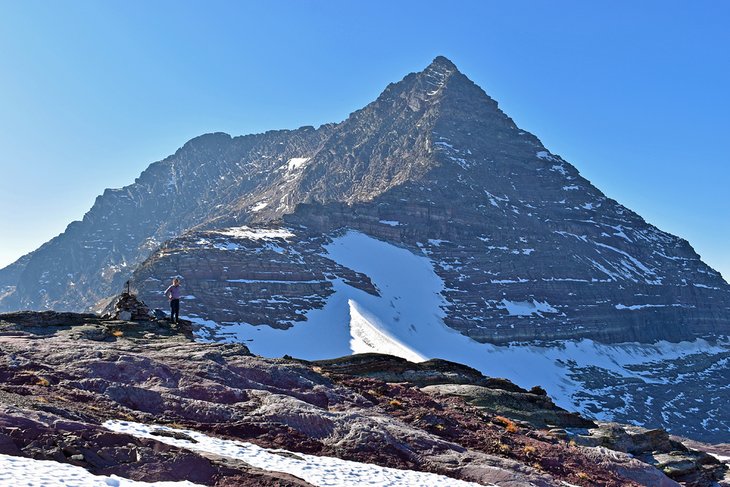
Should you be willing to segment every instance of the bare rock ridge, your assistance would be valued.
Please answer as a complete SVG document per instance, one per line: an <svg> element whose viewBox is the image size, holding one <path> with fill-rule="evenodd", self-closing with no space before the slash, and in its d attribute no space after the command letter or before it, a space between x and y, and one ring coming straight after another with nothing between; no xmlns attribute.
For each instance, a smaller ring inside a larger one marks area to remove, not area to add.
<svg viewBox="0 0 730 487"><path fill-rule="evenodd" d="M49 312L0 314L0 454L51 460L79 466L99 475L115 475L150 482L187 480L214 486L302 486L310 484L290 475L258 469L239 460L197 451L187 430L253 443L269 450L284 449L296 454L324 455L385 466L429 472L486 485L535 486L667 486L707 487L722 479L728 468L703 450L707 446L695 443L692 450L663 431L596 423L556 407L538 388L529 392L503 380L489 378L468 367L440 360L414 364L392 356L369 354L317 362L256 357L242 344L198 343L163 322L152 319L136 321L106 320L97 316ZM148 439L117 432L104 426L109 420L151 424L153 434ZM184 443L174 447L165 441L171 436Z"/></svg>

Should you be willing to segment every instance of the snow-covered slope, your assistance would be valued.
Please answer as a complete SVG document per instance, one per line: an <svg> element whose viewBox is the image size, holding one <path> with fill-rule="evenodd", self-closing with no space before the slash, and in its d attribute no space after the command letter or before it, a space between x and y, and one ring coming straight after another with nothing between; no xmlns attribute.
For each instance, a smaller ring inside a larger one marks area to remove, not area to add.
<svg viewBox="0 0 730 487"><path fill-rule="evenodd" d="M272 357L288 355L312 360L330 358L351 353L376 352L395 355L414 361L440 358L469 365L490 376L508 378L522 387L543 386L558 405L599 419L668 427L671 431L677 420L685 424L681 434L693 432L721 438L730 430L727 417L720 411L728 386L722 384L730 352L730 342L722 341L712 344L700 339L691 342L646 344L630 343L605 345L587 339L501 346L476 342L445 325L443 319L450 304L443 296L445 288L430 258L358 232L348 231L325 246L326 256L338 264L368 277L379 293L374 295L346 284L341 278L333 280L333 291L322 308L308 311L305 320L286 330L240 323L220 324L193 316L189 318L200 324L198 335L201 339L222 339L245 342L254 353ZM533 312L546 311L547 303L507 303L509 311L529 320ZM683 387L689 379L698 386L692 392Z"/></svg>
<svg viewBox="0 0 730 487"><path fill-rule="evenodd" d="M400 356L413 361L425 361L434 330L438 330L457 339L470 340L443 325L445 300L441 294L444 282L435 274L430 259L415 255L407 250L357 232L349 232L335 239L326 248L328 257L339 264L369 276L381 296L374 296L347 284L341 279L333 280L334 293L330 295L323 308L307 311L305 322L295 323L292 329L280 330L265 326L252 326L246 323L226 323L222 326L193 316L188 318L204 326L198 331L202 339L210 338L211 325L217 338L246 342L254 352L267 356L280 356L286 354L308 359L330 358L354 353L375 351Z"/></svg>

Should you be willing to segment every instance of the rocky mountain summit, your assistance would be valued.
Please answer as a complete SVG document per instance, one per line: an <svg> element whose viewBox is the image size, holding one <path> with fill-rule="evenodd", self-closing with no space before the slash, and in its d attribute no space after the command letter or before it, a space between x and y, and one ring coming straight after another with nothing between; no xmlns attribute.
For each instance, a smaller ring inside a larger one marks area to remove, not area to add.
<svg viewBox="0 0 730 487"><path fill-rule="evenodd" d="M182 314L197 325L196 336L199 340L244 343L258 355L321 359L357 352L382 352L415 361L440 358L469 365L485 374L507 377L526 389L541 384L559 405L605 421L629 422L707 441L727 442L730 429L726 365L730 352L730 286L682 239L658 229L596 188L571 165L513 122L486 93L445 58L437 57L426 69L388 86L376 100L339 123L235 137L217 132L192 139L171 156L149 166L131 186L104 192L80 222L72 222L64 233L0 271L0 311L34 310L100 311L127 279L152 308L168 307L162 292L171 276L183 277Z"/></svg>
<svg viewBox="0 0 730 487"><path fill-rule="evenodd" d="M252 355L243 344L201 343L191 340L190 329L172 330L166 321L122 321L69 313L28 313L0 314L0 458L27 458L51 460L81 467L97 475L114 475L147 482L188 480L200 485L302 486L331 484L287 473L288 463L309 462L313 471L316 459L344 460L441 476L440 486L465 481L471 485L596 486L710 486L722 481L728 467L699 449L690 449L662 431L596 423L557 407L539 387L528 392L505 380L489 378L468 367L440 360L416 364L397 357L373 354L312 362L287 358L271 359ZM215 453L204 449L212 441L238 440L235 448ZM278 468L257 468L255 459L266 455L280 459ZM249 447L260 453L245 462L235 455ZM328 475L339 474L334 466Z"/></svg>

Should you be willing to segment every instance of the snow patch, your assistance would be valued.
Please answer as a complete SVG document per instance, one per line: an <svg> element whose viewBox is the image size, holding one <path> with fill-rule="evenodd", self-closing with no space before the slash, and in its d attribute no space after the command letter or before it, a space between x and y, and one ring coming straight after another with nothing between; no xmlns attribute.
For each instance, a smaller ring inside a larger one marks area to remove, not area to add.
<svg viewBox="0 0 730 487"><path fill-rule="evenodd" d="M232 251L238 250L240 249L240 245L230 242L222 242L214 244L214 248L221 250Z"/></svg>
<svg viewBox="0 0 730 487"><path fill-rule="evenodd" d="M623 310L635 310L647 308L652 308L675 307L685 307L681 304L675 303L670 305L662 304L648 304L632 305L628 306L621 304L616 304L614 309Z"/></svg>
<svg viewBox="0 0 730 487"><path fill-rule="evenodd" d="M558 160L547 151L540 151L536 153L536 157L542 160L553 161L557 162Z"/></svg>
<svg viewBox="0 0 730 487"><path fill-rule="evenodd" d="M294 235L290 230L283 228L254 228L246 226L241 226L239 227L232 227L216 232L218 234L237 238L255 240L286 239L294 237Z"/></svg>
<svg viewBox="0 0 730 487"><path fill-rule="evenodd" d="M555 233L565 237L567 236L571 236L584 242L588 242L588 238L587 235L579 235L564 231L553 231L553 233Z"/></svg>
<svg viewBox="0 0 730 487"><path fill-rule="evenodd" d="M718 287L710 286L703 284L698 283L694 283L693 286L695 287L707 289L718 290L722 290Z"/></svg>
<svg viewBox="0 0 730 487"><path fill-rule="evenodd" d="M542 316L541 313L556 313L559 311L551 306L547 301L543 302L537 301L533 299L532 301L511 301L506 299L502 299L503 309L507 310L510 316L530 316L535 315Z"/></svg>
<svg viewBox="0 0 730 487"><path fill-rule="evenodd" d="M433 144L435 145L447 148L453 150L455 149L454 146L449 143L442 141L438 141Z"/></svg>
<svg viewBox="0 0 730 487"><path fill-rule="evenodd" d="M440 140L434 143L435 148L445 151L448 158L456 163L465 170L471 167L471 163L463 157L458 157L459 154L468 155L472 155L470 150L465 151L461 151L445 140L449 140L443 137L439 137Z"/></svg>
<svg viewBox="0 0 730 487"><path fill-rule="evenodd" d="M610 271L604 266L596 261L592 259L588 258L588 260L592 263L593 267L607 275L610 279L615 281L619 280L621 276L618 275Z"/></svg>
<svg viewBox="0 0 730 487"><path fill-rule="evenodd" d="M624 239L628 241L629 242L633 243L632 239L628 237L624 231L624 228L620 225L615 226L609 225L608 226L616 231L613 235Z"/></svg>
<svg viewBox="0 0 730 487"><path fill-rule="evenodd" d="M320 280L268 280L246 279L227 279L226 282L233 283L261 283L284 284L318 284L324 282Z"/></svg>
<svg viewBox="0 0 730 487"><path fill-rule="evenodd" d="M644 272L652 275L656 276L656 271L647 267L637 259L632 256L626 252L614 247L598 242L593 242L595 245L611 250L620 254L624 256L630 260L633 264Z"/></svg>
<svg viewBox="0 0 730 487"><path fill-rule="evenodd" d="M467 169L472 166L471 165L466 159L460 157L448 156L451 160L457 163L463 169Z"/></svg>
<svg viewBox="0 0 730 487"><path fill-rule="evenodd" d="M307 157L291 158L287 163L287 171L293 171L302 168L311 158Z"/></svg>
<svg viewBox="0 0 730 487"><path fill-rule="evenodd" d="M201 484L195 484L188 481L176 482L155 482L151 483L131 480L114 475L108 476L94 475L82 467L49 460L37 460L30 458L0 454L0 485L7 486L70 487L144 487L148 486L171 487L197 487Z"/></svg>
<svg viewBox="0 0 730 487"><path fill-rule="evenodd" d="M447 485L455 487L476 487L480 484L458 480L437 474L397 469L340 459L335 457L317 456L277 449L266 449L250 443L213 437L191 430L184 430L124 421L106 421L103 427L116 432L125 433L140 438L146 438L193 451L211 454L241 461L263 470L287 473L300 478L313 485L320 487L336 487L360 485L381 486L386 487L409 486L437 487ZM181 432L197 442L151 434L157 430Z"/></svg>
<svg viewBox="0 0 730 487"><path fill-rule="evenodd" d="M402 357L413 362L419 362L427 360L427 358L411 349L399 340L391 335L380 323L378 317L371 314L361 309L355 300L348 300L350 311L350 332L351 334L350 347L353 353L368 353L373 352L387 354Z"/></svg>
<svg viewBox="0 0 730 487"><path fill-rule="evenodd" d="M254 212L257 212L264 209L264 208L268 206L268 202L266 201L261 201L251 206L250 210Z"/></svg>

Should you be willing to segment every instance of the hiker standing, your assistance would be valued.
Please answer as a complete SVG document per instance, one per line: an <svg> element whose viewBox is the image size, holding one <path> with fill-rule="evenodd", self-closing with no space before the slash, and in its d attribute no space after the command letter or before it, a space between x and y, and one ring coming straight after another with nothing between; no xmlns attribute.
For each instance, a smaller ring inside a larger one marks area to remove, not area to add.
<svg viewBox="0 0 730 487"><path fill-rule="evenodd" d="M171 321L174 323L178 323L179 318L180 300L181 293L180 288L180 282L178 278L174 278L171 285L166 289L165 294L170 301L171 315Z"/></svg>

